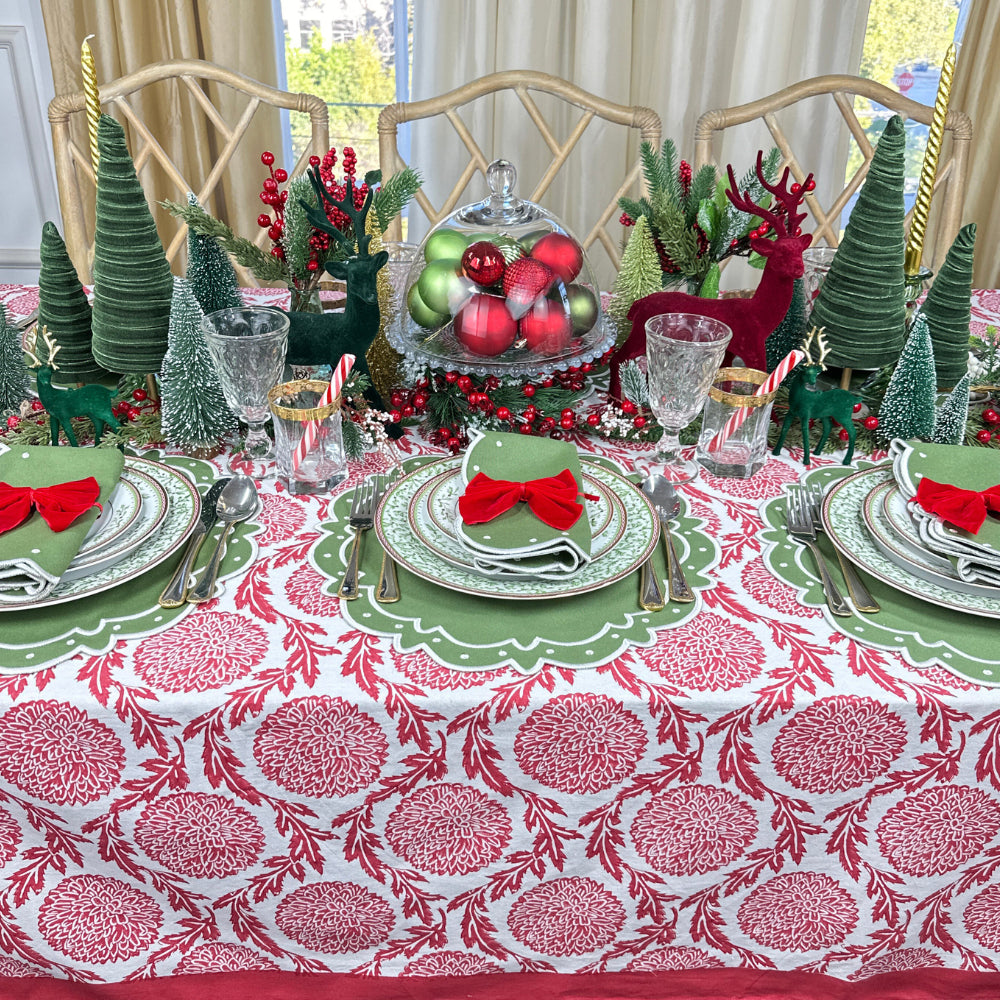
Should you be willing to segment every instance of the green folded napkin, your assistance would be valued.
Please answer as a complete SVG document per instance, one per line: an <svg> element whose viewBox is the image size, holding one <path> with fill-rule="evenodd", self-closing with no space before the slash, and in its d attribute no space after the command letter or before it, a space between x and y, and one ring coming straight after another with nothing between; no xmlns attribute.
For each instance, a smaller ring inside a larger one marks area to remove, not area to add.
<svg viewBox="0 0 1000 1000"><path fill-rule="evenodd" d="M1000 521L988 516L976 535L950 524L913 501L920 481L924 478L965 489L980 491L1000 483L1000 454L992 450L966 446L933 444L916 440L893 442L893 471L898 484L909 502L908 508L915 522L922 542L929 550L950 559L961 579L1000 586Z"/></svg>
<svg viewBox="0 0 1000 1000"><path fill-rule="evenodd" d="M587 511L588 501L582 495L577 498L584 508L583 513L567 531L553 528L538 518L525 503L519 503L493 520L480 524L466 524L457 513L457 536L474 561L477 570L487 575L560 580L567 578L589 563L592 533ZM520 482L555 476L568 468L581 491L583 481L577 449L570 443L506 433L487 433L474 436L463 461L462 474L465 487L479 472L493 479Z"/></svg>
<svg viewBox="0 0 1000 1000"><path fill-rule="evenodd" d="M54 532L35 510L17 527L0 535L0 604L32 603L48 595L77 554L90 528L99 515L99 509L95 506L61 532ZM124 463L124 455L116 448L88 448L15 446L0 456L0 481L12 486L39 488L94 477L100 486L99 502L104 503L119 481Z"/></svg>

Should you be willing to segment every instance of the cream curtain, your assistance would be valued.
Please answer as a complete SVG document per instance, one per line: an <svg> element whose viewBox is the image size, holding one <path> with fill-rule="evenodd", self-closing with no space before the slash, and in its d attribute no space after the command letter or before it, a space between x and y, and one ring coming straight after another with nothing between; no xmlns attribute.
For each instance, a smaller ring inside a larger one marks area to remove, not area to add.
<svg viewBox="0 0 1000 1000"><path fill-rule="evenodd" d="M272 0L41 0L56 94L81 92L80 44L91 33L99 86L147 65L172 59L204 59L276 87L277 74ZM196 187L210 171L221 141L190 93L175 81L164 81L148 87L133 99L139 114L187 180ZM241 234L253 237L260 208L258 192L263 175L258 153L265 149L282 150L279 111L262 104L208 210L226 219ZM139 175L151 204L165 197L177 200L179 191L152 159ZM246 97L226 87L209 84L207 94L227 122L235 124L246 105ZM177 230L177 221L154 205L153 211L165 246ZM74 123L81 148L87 148L85 117L81 114ZM93 219L93 192L84 186L88 221ZM136 149L126 124L131 149Z"/></svg>
<svg viewBox="0 0 1000 1000"><path fill-rule="evenodd" d="M977 222L977 234L974 276L974 286L978 288L995 288L1000 286L1000 202L997 198L997 156L995 138L1000 132L1000 102L996 99L1000 89L1000 5L993 0L973 0L957 60L955 78L950 102L951 106L968 114L972 119L973 137L963 217L963 222Z"/></svg>
<svg viewBox="0 0 1000 1000"><path fill-rule="evenodd" d="M508 69L542 70L564 78L600 96L625 105L647 105L661 114L664 136L673 137L684 157L692 162L694 124L702 112L755 100L799 80L828 73L857 73L868 12L868 0L578 0L476 0L414 0L413 101L435 96L482 75ZM635 153L622 145L620 131L610 144L612 125L585 144L590 154L571 160L546 203L573 228L580 231L583 202L617 187ZM487 155L501 155L515 162L525 182L518 189L526 193L550 160L515 97L505 95L463 114ZM849 133L830 98L808 103L783 120L783 128L797 136L796 149L806 167L815 169L824 202L843 187ZM449 125L431 121L412 124L411 162L424 170L426 190L433 203L440 204L448 162L459 162L460 148ZM747 126L727 134L717 150L719 163L733 162L739 172L751 164L756 150L774 145L764 127ZM478 180L469 185L469 200L484 193ZM604 286L610 280L606 267L598 278ZM567 124L579 116L575 111L564 116Z"/></svg>

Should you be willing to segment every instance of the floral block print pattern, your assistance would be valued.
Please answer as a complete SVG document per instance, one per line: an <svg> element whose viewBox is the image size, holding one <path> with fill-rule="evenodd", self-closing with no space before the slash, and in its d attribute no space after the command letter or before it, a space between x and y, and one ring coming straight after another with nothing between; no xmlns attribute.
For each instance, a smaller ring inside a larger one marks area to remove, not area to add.
<svg viewBox="0 0 1000 1000"><path fill-rule="evenodd" d="M938 667L918 671L896 653L853 643L767 571L761 559L759 506L799 476L797 457L782 456L749 482L702 477L683 489L690 509L719 543L721 560L694 616L592 670L544 667L531 677L489 666L459 673L348 623L309 556L336 496L290 497L278 483L265 483L258 561L217 599L159 634L121 641L104 656L77 655L48 670L0 677L0 873L6 888L0 976L75 978L87 982L232 971L332 971L397 977L472 976L513 971L648 972L736 967L823 972L849 981L924 967L1000 971L1000 712L996 693ZM587 437L579 445L629 465L637 454ZM30 306L31 292L6 286L0 301ZM434 451L409 433L400 445L410 456ZM347 483L385 465L373 454ZM492 602L483 614L518 614Z"/></svg>

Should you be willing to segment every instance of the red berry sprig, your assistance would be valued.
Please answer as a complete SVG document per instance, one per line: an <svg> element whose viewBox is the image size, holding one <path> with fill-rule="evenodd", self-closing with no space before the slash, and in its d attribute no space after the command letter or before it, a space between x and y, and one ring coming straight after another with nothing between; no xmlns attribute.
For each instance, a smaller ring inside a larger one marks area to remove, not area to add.
<svg viewBox="0 0 1000 1000"><path fill-rule="evenodd" d="M269 151L263 151L260 157L261 161L269 170L269 176L264 179L259 196L262 202L274 210L274 218L265 212L258 216L258 225L268 231L268 236L272 243L271 254L282 261L285 257L285 252L281 242L285 225L285 206L288 195L288 191L279 191L279 185L287 182L288 174L283 168L274 169L275 155Z"/></svg>

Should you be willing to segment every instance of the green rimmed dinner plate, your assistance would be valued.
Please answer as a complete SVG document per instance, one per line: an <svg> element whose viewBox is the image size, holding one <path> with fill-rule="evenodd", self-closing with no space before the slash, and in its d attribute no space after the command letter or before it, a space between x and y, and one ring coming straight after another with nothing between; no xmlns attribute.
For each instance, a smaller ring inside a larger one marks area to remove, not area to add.
<svg viewBox="0 0 1000 1000"><path fill-rule="evenodd" d="M510 600L530 600L569 597L606 587L635 571L655 548L660 533L657 518L647 499L628 480L605 467L583 459L584 476L599 486L600 502L585 504L592 529L600 531L601 558L596 558L572 576L560 581L490 577L477 573L456 540L452 550L448 534L439 526L445 519L444 512L457 496L444 491L438 498L436 519L427 514L427 499L448 488L457 491L460 487L461 458L449 458L423 466L390 486L376 514L375 529L380 542L398 564L415 575L447 589L477 596ZM603 544L611 534L616 544Z"/></svg>
<svg viewBox="0 0 1000 1000"><path fill-rule="evenodd" d="M893 479L892 466L884 465L851 474L835 483L827 490L822 507L822 520L830 541L845 557L874 578L907 595L946 609L983 617L1000 618L1000 597L990 597L958 592L953 587L921 578L885 555L870 535L865 518L867 501L875 488ZM873 515L873 508L870 502L867 508L868 515Z"/></svg>

